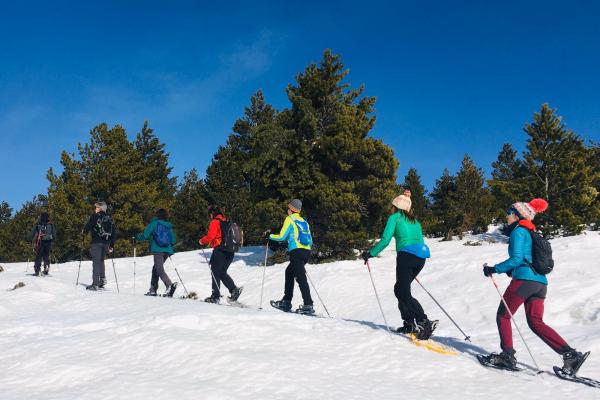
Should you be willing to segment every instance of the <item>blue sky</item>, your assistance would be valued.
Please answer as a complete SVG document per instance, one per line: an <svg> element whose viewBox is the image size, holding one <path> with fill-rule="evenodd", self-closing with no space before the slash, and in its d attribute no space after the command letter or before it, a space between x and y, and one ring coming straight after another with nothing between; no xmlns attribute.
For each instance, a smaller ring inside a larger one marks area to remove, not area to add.
<svg viewBox="0 0 600 400"><path fill-rule="evenodd" d="M488 173L503 143L510 142L520 150L526 141L522 128L544 101L556 108L568 126L587 140L600 140L600 3L592 1L532 1L482 2L478 1L378 2L331 2L309 1L267 2L172 2L103 1L99 2L4 2L0 8L0 196L15 208L47 188L46 172L50 166L58 170L61 150L76 151L77 143L87 141L88 131L98 123L123 124L132 138L147 118L166 147L177 177L194 167L203 174L218 146L224 143L236 118L242 115L251 95L260 87L269 102L279 109L288 106L284 88L311 62L319 61L326 47L341 55L350 72L347 81L354 86L365 85L367 95L377 97L377 122L372 134L392 146L400 162L399 177L415 166L429 190L446 167L455 172L466 152Z"/></svg>

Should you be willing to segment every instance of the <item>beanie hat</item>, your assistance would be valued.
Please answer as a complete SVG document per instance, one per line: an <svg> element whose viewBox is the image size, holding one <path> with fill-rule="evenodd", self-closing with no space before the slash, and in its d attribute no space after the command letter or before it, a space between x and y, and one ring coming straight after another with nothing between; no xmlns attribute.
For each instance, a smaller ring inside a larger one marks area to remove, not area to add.
<svg viewBox="0 0 600 400"><path fill-rule="evenodd" d="M97 207L101 209L101 211L106 212L107 210L107 204L105 202L101 201L95 203L95 207Z"/></svg>
<svg viewBox="0 0 600 400"><path fill-rule="evenodd" d="M393 199L392 204L397 208L400 210L407 211L405 212L410 212L412 204L410 191L405 191L404 194L400 195Z"/></svg>
<svg viewBox="0 0 600 400"><path fill-rule="evenodd" d="M536 214L547 210L548 204L546 200L540 198L536 198L528 203L524 202L518 202L513 204L512 207L518 214L521 218L529 220L533 220Z"/></svg>
<svg viewBox="0 0 600 400"><path fill-rule="evenodd" d="M298 199L294 199L288 204L288 208L293 211L297 213L298 213L301 211L302 207L302 201Z"/></svg>

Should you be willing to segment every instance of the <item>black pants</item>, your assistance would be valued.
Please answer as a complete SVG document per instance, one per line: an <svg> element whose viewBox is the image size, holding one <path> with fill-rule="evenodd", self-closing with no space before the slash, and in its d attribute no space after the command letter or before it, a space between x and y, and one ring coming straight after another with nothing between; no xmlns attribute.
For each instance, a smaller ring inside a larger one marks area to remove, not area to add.
<svg viewBox="0 0 600 400"><path fill-rule="evenodd" d="M398 300L398 306L403 320L407 322L420 321L428 318L427 317L421 305L416 299L412 297L411 290L411 283L418 275L424 266L426 260L409 253L403 252L397 252L396 279L396 283L394 287L394 293Z"/></svg>
<svg viewBox="0 0 600 400"><path fill-rule="evenodd" d="M230 293L237 287L231 277L228 275L227 271L234 258L234 253L221 250L222 249L215 248L210 259L210 266L212 273L212 297L220 297L220 286L221 282L226 286Z"/></svg>
<svg viewBox="0 0 600 400"><path fill-rule="evenodd" d="M92 259L93 269L93 285L99 286L101 282L106 281L105 268L105 257L108 252L109 244L107 243L92 243L91 246L90 251Z"/></svg>
<svg viewBox="0 0 600 400"><path fill-rule="evenodd" d="M152 271L151 283L151 287L154 291L158 291L158 284L159 276L167 290L171 285L172 283L164 268L164 264L169 257L169 253L153 253L154 263Z"/></svg>
<svg viewBox="0 0 600 400"><path fill-rule="evenodd" d="M285 276L284 295L283 300L291 301L293 297L294 285L294 277L297 281L303 298L304 305L312 305L313 303L310 292L310 288L307 280L305 266L310 257L310 250L304 249L294 249L289 253L290 263L285 271Z"/></svg>
<svg viewBox="0 0 600 400"><path fill-rule="evenodd" d="M50 240L46 241L40 240L39 245L37 249L36 254L34 265L34 271L39 274L41 265L43 258L44 267L49 269L50 261L50 254L52 242Z"/></svg>

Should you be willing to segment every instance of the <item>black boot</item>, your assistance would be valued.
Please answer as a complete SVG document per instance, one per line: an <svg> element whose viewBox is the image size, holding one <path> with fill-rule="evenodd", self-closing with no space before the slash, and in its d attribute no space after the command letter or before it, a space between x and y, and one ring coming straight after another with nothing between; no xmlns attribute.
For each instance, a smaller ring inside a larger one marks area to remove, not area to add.
<svg viewBox="0 0 600 400"><path fill-rule="evenodd" d="M414 323L409 321L404 321L404 325L401 327L397 328L397 330L396 331L401 334L408 334L415 333L416 328L415 327Z"/></svg>
<svg viewBox="0 0 600 400"><path fill-rule="evenodd" d="M98 291L100 288L100 287L93 284L86 286L86 290L94 291Z"/></svg>
<svg viewBox="0 0 600 400"><path fill-rule="evenodd" d="M151 287L147 293L146 292L145 296L157 296L157 289L153 287Z"/></svg>
<svg viewBox="0 0 600 400"><path fill-rule="evenodd" d="M563 354L563 358L564 364L562 369L566 374L571 375L576 375L579 369L589 354L589 352L585 353L581 353L573 349L568 351Z"/></svg>
<svg viewBox="0 0 600 400"><path fill-rule="evenodd" d="M229 299L229 301L236 302L240 296L243 290L243 287L237 287L231 292L231 296L227 299Z"/></svg>
<svg viewBox="0 0 600 400"><path fill-rule="evenodd" d="M177 282L173 282L166 291L163 297L173 297L174 294L177 287Z"/></svg>
<svg viewBox="0 0 600 400"><path fill-rule="evenodd" d="M107 282L106 278L104 277L105 278L100 278L100 284L97 286L101 289L103 289L105 286Z"/></svg>
<svg viewBox="0 0 600 400"><path fill-rule="evenodd" d="M295 312L299 314L311 315L315 313L312 303L311 305L306 305L302 304L297 308Z"/></svg>
<svg viewBox="0 0 600 400"><path fill-rule="evenodd" d="M426 320L417 321L415 324L415 335L418 340L426 340L430 338L437 325L439 321L437 320L432 321L425 319Z"/></svg>
<svg viewBox="0 0 600 400"><path fill-rule="evenodd" d="M49 273L49 267L47 264L45 267L44 265L43 273L44 275L48 275Z"/></svg>
<svg viewBox="0 0 600 400"><path fill-rule="evenodd" d="M218 304L220 300L220 295L216 295L214 292L211 296L204 299L205 302L210 303Z"/></svg>
<svg viewBox="0 0 600 400"><path fill-rule="evenodd" d="M493 365L497 367L511 370L515 370L517 362L515 356L515 350L505 350L498 354L496 353L492 353L486 357L488 362Z"/></svg>
<svg viewBox="0 0 600 400"><path fill-rule="evenodd" d="M279 309L283 311L288 312L292 309L292 305L290 301L286 300L278 300L280 301L271 300L270 303L272 307Z"/></svg>

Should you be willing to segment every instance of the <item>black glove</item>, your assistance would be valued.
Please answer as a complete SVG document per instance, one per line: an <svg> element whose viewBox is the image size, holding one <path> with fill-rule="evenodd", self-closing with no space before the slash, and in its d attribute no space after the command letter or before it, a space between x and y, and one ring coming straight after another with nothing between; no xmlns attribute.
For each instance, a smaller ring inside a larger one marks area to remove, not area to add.
<svg viewBox="0 0 600 400"><path fill-rule="evenodd" d="M485 265L483 267L483 272L484 276L489 277L496 273L496 268Z"/></svg>
<svg viewBox="0 0 600 400"><path fill-rule="evenodd" d="M365 265L368 261L370 257L371 258L372 257L369 251L363 251L361 254L361 258L365 261Z"/></svg>
<svg viewBox="0 0 600 400"><path fill-rule="evenodd" d="M269 240L270 235L271 231L272 230L268 229L264 232L263 233L263 237L267 240Z"/></svg>

